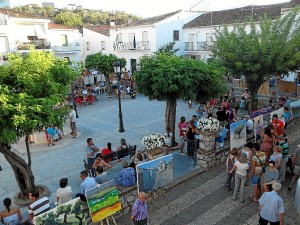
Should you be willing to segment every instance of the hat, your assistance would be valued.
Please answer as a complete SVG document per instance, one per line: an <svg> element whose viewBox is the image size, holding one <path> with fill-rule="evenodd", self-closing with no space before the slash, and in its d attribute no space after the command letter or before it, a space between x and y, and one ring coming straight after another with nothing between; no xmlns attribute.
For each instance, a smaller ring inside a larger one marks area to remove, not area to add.
<svg viewBox="0 0 300 225"><path fill-rule="evenodd" d="M269 165L270 163L273 164L275 167L275 162L273 161L269 161Z"/></svg>

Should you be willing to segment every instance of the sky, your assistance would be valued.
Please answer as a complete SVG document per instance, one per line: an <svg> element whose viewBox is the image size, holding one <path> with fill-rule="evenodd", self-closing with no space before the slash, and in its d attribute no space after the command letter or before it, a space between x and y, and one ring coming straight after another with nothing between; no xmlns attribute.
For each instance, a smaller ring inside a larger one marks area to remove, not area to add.
<svg viewBox="0 0 300 225"><path fill-rule="evenodd" d="M256 5L273 4L290 1L288 0L10 0L12 6L18 5L33 4L37 4L41 5L42 2L54 2L56 8L62 8L68 4L72 3L81 4L84 8L95 9L100 9L106 11L110 11L115 10L124 11L143 17L150 17L166 13L175 11L180 9L187 10L201 11L218 10L240 7L248 5Z"/></svg>

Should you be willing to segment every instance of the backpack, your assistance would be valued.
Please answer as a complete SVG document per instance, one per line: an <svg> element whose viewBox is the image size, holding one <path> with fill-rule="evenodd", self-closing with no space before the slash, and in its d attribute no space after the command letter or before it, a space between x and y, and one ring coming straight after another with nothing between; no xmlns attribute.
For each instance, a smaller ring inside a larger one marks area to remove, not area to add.
<svg viewBox="0 0 300 225"><path fill-rule="evenodd" d="M234 166L234 161L236 157L233 157L231 160L230 156L228 156L227 169L228 167L227 171L231 171Z"/></svg>

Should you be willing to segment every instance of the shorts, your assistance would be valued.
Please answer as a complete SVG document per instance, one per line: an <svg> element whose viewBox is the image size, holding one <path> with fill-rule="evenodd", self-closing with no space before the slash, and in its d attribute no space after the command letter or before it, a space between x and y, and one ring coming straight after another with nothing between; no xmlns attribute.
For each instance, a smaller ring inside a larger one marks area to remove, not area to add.
<svg viewBox="0 0 300 225"><path fill-rule="evenodd" d="M186 139L184 137L180 137L180 144L185 144L186 143Z"/></svg>
<svg viewBox="0 0 300 225"><path fill-rule="evenodd" d="M74 129L76 128L76 122L71 122L71 128Z"/></svg>
<svg viewBox="0 0 300 225"><path fill-rule="evenodd" d="M259 185L261 181L261 177L257 175L253 175L252 178L251 182L253 186L254 185Z"/></svg>
<svg viewBox="0 0 300 225"><path fill-rule="evenodd" d="M296 175L300 175L300 167L298 166L294 166L293 173Z"/></svg>

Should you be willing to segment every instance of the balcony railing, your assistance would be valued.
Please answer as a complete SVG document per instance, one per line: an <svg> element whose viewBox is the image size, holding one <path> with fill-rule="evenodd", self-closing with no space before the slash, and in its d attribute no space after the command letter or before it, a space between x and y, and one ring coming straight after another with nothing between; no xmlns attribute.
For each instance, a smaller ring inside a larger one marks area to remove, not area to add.
<svg viewBox="0 0 300 225"><path fill-rule="evenodd" d="M211 51L211 49L212 51L213 41L209 41L211 42L185 42L185 51Z"/></svg>
<svg viewBox="0 0 300 225"><path fill-rule="evenodd" d="M52 46L52 49L54 53L74 53L80 51L81 51L81 46L79 45L69 45L67 46Z"/></svg>
<svg viewBox="0 0 300 225"><path fill-rule="evenodd" d="M136 42L115 42L113 43L113 47L114 51L118 51L135 50L140 50L144 51L146 50L150 50L150 45L149 41L138 41Z"/></svg>
<svg viewBox="0 0 300 225"><path fill-rule="evenodd" d="M30 50L30 48L39 49L50 49L51 47L51 46L50 42L47 42L43 40L35 40L31 42L19 42L18 40L17 45L17 50Z"/></svg>

